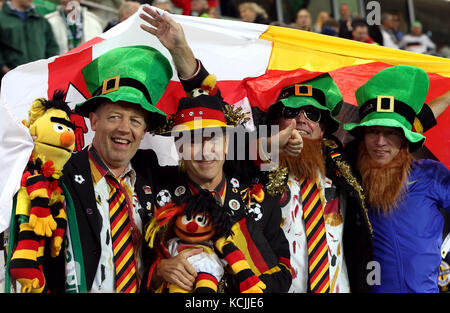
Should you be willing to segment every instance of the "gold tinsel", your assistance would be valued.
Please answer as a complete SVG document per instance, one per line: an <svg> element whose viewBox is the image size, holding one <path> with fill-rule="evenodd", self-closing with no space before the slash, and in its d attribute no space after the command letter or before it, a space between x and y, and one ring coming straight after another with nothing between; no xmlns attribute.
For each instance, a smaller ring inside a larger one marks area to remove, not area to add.
<svg viewBox="0 0 450 313"><path fill-rule="evenodd" d="M167 133L170 133L173 128L175 125L175 114L170 114L169 116L168 114L167 122L163 125L149 131L150 134L155 135L159 135Z"/></svg>
<svg viewBox="0 0 450 313"><path fill-rule="evenodd" d="M245 124L245 123L251 119L248 116L248 112L244 112L242 108L242 107L233 108L230 104L225 104L224 109L224 114L226 119L227 125L231 125L235 127L239 125Z"/></svg>
<svg viewBox="0 0 450 313"><path fill-rule="evenodd" d="M286 191L288 187L286 183L286 179L288 174L288 168L280 165L274 170L268 173L268 182L266 186L266 189L268 193L272 196L276 196L277 194L281 194L285 191Z"/></svg>
<svg viewBox="0 0 450 313"><path fill-rule="evenodd" d="M363 192L363 188L362 187L357 180L353 175L350 167L346 162L342 161L337 161L336 163L340 171L340 175L342 175L353 188L358 192L366 219L368 222L370 231L373 236L373 230L368 216L368 212L367 208L365 204L365 196Z"/></svg>

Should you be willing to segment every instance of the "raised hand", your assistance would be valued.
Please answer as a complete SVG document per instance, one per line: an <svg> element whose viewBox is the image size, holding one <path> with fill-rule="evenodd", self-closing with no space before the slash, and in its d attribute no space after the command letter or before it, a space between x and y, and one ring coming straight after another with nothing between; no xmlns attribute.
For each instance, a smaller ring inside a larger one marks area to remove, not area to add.
<svg viewBox="0 0 450 313"><path fill-rule="evenodd" d="M174 61L178 74L182 78L188 78L194 75L197 69L197 62L186 40L182 26L174 21L169 14L163 11L161 14L157 11L148 6L143 6L143 12L139 14L140 18L148 24L140 24L143 30L157 37L160 42L168 49Z"/></svg>

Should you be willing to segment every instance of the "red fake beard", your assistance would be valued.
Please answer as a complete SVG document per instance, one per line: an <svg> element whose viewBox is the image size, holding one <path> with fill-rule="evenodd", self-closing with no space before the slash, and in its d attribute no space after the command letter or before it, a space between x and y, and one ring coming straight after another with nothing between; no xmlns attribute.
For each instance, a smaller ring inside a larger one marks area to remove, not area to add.
<svg viewBox="0 0 450 313"><path fill-rule="evenodd" d="M387 214L397 208L399 203L407 192L407 186L406 184L413 158L407 146L401 148L398 153L389 164L381 165L373 160L369 155L365 146L364 142L361 142L358 151L358 156L357 167L362 177L364 192L371 207L380 213Z"/></svg>
<svg viewBox="0 0 450 313"><path fill-rule="evenodd" d="M313 140L311 139L303 138L303 148L301 152L298 156L294 157L285 155L280 155L280 164L283 166L287 166L289 170L289 173L299 178L303 177L308 178L312 180L317 180L319 175L325 176L325 162L322 151L322 145L323 139L317 139Z"/></svg>

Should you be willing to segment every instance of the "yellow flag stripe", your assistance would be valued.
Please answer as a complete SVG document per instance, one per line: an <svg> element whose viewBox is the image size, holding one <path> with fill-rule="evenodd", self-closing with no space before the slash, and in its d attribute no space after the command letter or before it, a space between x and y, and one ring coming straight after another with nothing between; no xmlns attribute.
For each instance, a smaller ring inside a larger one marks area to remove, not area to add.
<svg viewBox="0 0 450 313"><path fill-rule="evenodd" d="M450 77L450 59L443 58L375 45L371 45L355 41L303 31L281 27L273 26L269 26L265 32L259 38L273 42L273 48L268 67L269 70L294 70L300 68L315 72L330 72L345 67L371 63L374 62L383 62L392 65L406 64L419 67L430 73L436 73L442 76Z"/></svg>

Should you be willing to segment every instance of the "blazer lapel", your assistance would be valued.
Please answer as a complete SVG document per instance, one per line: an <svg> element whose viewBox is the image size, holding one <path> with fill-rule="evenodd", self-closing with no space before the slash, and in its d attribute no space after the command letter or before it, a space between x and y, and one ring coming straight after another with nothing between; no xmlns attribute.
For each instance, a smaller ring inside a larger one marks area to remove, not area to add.
<svg viewBox="0 0 450 313"><path fill-rule="evenodd" d="M86 220L88 225L89 225L93 236L100 246L100 234L102 226L102 219L97 207L90 168L88 157L87 149L85 149L78 153L74 154L65 169L64 175L66 186L69 185L70 190L76 209L78 220ZM84 237L89 235L82 233L88 229L84 229L80 231L80 236Z"/></svg>
<svg viewBox="0 0 450 313"><path fill-rule="evenodd" d="M139 213L144 225L151 219L153 213L154 197L154 186L151 179L143 177L139 172L136 172L136 176L135 191L137 195L140 204L142 208Z"/></svg>

